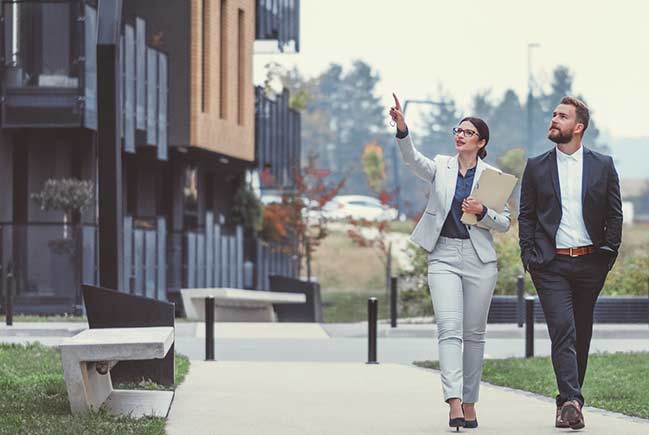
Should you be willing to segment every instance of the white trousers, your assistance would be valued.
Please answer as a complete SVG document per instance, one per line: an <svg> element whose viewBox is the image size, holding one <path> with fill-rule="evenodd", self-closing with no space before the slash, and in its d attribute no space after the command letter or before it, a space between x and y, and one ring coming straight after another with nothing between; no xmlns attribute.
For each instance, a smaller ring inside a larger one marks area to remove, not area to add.
<svg viewBox="0 0 649 435"><path fill-rule="evenodd" d="M467 403L478 402L483 360L487 318L491 300L497 278L497 262L482 263L469 239L454 239L441 237L428 258L428 282L437 325L440 367L444 399L458 398Z"/></svg>

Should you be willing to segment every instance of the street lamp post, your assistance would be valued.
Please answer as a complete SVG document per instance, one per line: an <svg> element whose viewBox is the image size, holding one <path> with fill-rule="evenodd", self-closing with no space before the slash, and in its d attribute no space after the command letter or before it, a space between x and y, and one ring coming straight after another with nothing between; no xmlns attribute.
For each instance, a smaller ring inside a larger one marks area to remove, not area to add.
<svg viewBox="0 0 649 435"><path fill-rule="evenodd" d="M532 151L533 121L533 92L532 88L533 84L532 61L532 49L541 46L537 43L528 43L527 48L528 75L527 82L528 93L527 98L527 120L526 124L527 128L526 137L526 153L529 158Z"/></svg>

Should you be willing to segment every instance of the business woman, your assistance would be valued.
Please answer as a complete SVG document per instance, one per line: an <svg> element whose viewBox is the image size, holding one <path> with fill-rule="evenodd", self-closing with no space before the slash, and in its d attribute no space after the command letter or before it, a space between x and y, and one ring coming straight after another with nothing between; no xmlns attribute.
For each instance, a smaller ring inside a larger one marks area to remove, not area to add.
<svg viewBox="0 0 649 435"><path fill-rule="evenodd" d="M496 253L493 243L491 231L506 232L510 226L510 214L507 208L501 213L486 207L470 195L483 170L487 168L495 169L484 162L489 135L488 125L482 120L474 117L463 118L453 130L456 156L438 155L431 159L423 155L414 147L398 98L393 94L395 104L390 110L390 115L397 127L397 142L406 165L419 177L430 184L430 193L424 213L412 233L411 240L428 251L428 282L437 324L440 367L444 399L450 406L449 427L474 428L478 426L475 404L478 400L484 350L487 316L497 277ZM460 219L464 212L475 214L478 220L477 225L464 225Z"/></svg>

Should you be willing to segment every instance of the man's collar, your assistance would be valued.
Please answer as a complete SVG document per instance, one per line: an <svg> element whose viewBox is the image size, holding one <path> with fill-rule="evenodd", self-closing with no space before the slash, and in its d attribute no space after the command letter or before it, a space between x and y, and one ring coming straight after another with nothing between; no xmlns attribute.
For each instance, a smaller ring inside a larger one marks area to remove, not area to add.
<svg viewBox="0 0 649 435"><path fill-rule="evenodd" d="M562 161L574 161L581 162L583 159L583 146L581 146L572 154L567 154L561 151L558 146L556 146L557 156L558 159Z"/></svg>

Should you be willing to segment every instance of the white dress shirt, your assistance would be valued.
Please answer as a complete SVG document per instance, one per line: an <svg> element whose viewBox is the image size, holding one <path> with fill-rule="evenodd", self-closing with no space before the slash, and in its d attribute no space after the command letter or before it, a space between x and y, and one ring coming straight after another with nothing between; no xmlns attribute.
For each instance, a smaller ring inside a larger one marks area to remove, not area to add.
<svg viewBox="0 0 649 435"><path fill-rule="evenodd" d="M579 149L570 155L564 153L557 148L557 163L560 188L562 211L562 218L556 236L556 248L565 248L586 246L592 244L583 220L582 203L583 156L583 147L580 146Z"/></svg>

